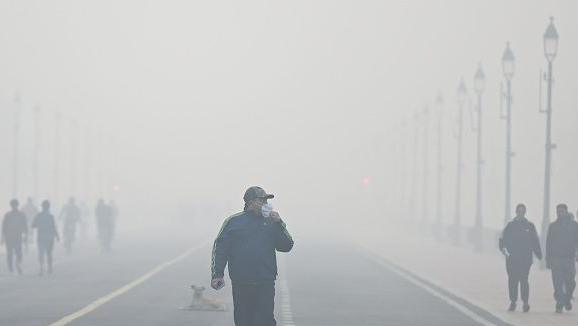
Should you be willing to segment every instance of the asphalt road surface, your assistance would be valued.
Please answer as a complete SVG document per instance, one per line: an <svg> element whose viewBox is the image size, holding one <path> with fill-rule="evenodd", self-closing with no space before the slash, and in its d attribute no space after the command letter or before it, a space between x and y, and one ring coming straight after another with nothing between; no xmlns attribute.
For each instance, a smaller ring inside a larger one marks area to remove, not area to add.
<svg viewBox="0 0 578 326"><path fill-rule="evenodd" d="M50 325L60 320L60 325L190 325L210 326L233 325L231 308L228 312L187 311L177 309L189 304L192 298L191 284L208 286L210 250L208 242L184 243L163 243L133 240L118 244L113 253L102 254L88 243L71 255L65 255L61 249L57 253L57 264L53 275L40 277L36 273L37 266L32 252L25 257L25 276L7 275L3 256L0 265L0 325ZM317 326L330 325L449 325L464 326L481 324L462 310L441 297L404 277L397 271L368 257L362 250L338 241L308 241L304 239L298 241L292 254L280 254L281 263L277 294L277 325ZM230 288L229 283L222 291L207 290L206 296L221 300L232 308ZM183 255L191 247L199 247ZM74 317L69 320L62 320L64 316Z"/></svg>

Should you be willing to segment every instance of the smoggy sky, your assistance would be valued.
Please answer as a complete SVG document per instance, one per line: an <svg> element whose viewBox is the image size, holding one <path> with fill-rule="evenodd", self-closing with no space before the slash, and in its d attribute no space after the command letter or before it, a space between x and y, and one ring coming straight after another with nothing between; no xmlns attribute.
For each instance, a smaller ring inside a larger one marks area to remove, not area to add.
<svg viewBox="0 0 578 326"><path fill-rule="evenodd" d="M444 212L451 221L454 194L456 86L463 75L470 91L476 66L481 62L488 78L484 99L484 215L488 225L500 226L503 216L505 130L499 114L501 71L500 59L507 40L511 41L518 65L513 82L514 102L514 202L525 201L531 217L538 220L542 207L544 139L544 116L538 113L538 75L545 66L541 38L551 15L560 33L559 55L554 63L554 141L559 145L554 154L553 203L566 200L574 211L578 203L575 141L578 104L578 23L575 18L578 6L574 1L213 1L51 1L1 0L0 5L0 83L2 171L0 193L6 202L11 196L13 95L17 90L22 96L21 198L32 192L32 106L41 106L40 196L53 196L55 155L54 112L63 114L59 197L66 197L73 191L92 196L110 195L110 186L119 184L118 199L132 210L159 209L185 202L210 202L232 211L240 207L243 189L258 183L279 195L275 204L293 213L303 209L315 216L365 214L367 207L379 207L389 214L403 214L400 202L407 193L412 115L434 100L438 90L444 97ZM469 110L466 114L464 185L463 189L465 225L473 215L475 154L475 134L471 131ZM428 207L433 207L435 143L432 124L429 157L431 161ZM402 122L409 119L408 129L402 129Z"/></svg>

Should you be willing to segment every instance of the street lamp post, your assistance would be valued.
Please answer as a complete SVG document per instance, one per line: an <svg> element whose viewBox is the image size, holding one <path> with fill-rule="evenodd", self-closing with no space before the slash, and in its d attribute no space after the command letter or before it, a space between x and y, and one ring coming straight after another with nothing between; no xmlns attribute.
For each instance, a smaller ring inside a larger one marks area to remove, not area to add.
<svg viewBox="0 0 578 326"><path fill-rule="evenodd" d="M439 239L441 239L442 215L442 177L443 173L442 156L442 138L443 120L442 122L443 114L443 98L439 93L435 101L436 110L437 128L437 174L436 197L436 211L435 236Z"/></svg>
<svg viewBox="0 0 578 326"><path fill-rule="evenodd" d="M461 241L461 183L463 164L462 152L463 136L463 112L467 98L467 90L463 78L462 78L458 87L457 94L458 103L457 126L457 155L456 178L455 210L454 223L452 231L453 241L454 245L459 245Z"/></svg>
<svg viewBox="0 0 578 326"><path fill-rule="evenodd" d="M511 118L512 104L511 81L515 72L515 57L510 47L510 43L508 42L502 56L502 62L503 74L506 81L506 92L505 96L506 102L506 110L505 114L502 118L506 120L506 180L505 199L504 226L510 221L511 208L511 161L513 156L512 145L512 133Z"/></svg>
<svg viewBox="0 0 578 326"><path fill-rule="evenodd" d="M61 151L60 153L61 133L61 121L62 117L60 113L56 113L54 117L54 154L53 179L53 201L52 199L54 211L56 211L59 203L60 191L60 159Z"/></svg>
<svg viewBox="0 0 578 326"><path fill-rule="evenodd" d="M547 104L545 112L546 114L546 133L545 156L545 170L544 187L543 210L543 217L541 231L542 244L544 245L546 241L546 235L550 220L550 204L551 172L551 159L552 151L556 146L552 143L551 132L552 108L552 76L553 72L552 65L557 53L559 36L554 24L554 18L550 17L550 22L543 36L544 46L544 53L548 62L547 87Z"/></svg>
<svg viewBox="0 0 578 326"><path fill-rule="evenodd" d="M33 156L34 154L33 161L33 196L34 200L38 201L39 195L39 160L40 138L40 107L36 106L34 109L34 149Z"/></svg>
<svg viewBox="0 0 578 326"><path fill-rule="evenodd" d="M411 172L411 181L409 201L411 218L414 219L414 222L417 222L416 198L417 196L417 185L418 163L418 152L419 122L419 117L418 112L415 112L413 118L413 128L414 126L412 141L412 150L411 157L412 161Z"/></svg>
<svg viewBox="0 0 578 326"><path fill-rule="evenodd" d="M77 176L77 141L78 137L77 126L77 121L74 119L70 119L70 137L69 141L70 149L70 193L71 196L76 196Z"/></svg>
<svg viewBox="0 0 578 326"><path fill-rule="evenodd" d="M422 159L423 167L423 173L422 196L422 223L424 223L424 226L427 225L428 216L429 212L428 206L429 200L428 196L429 184L429 108L425 106L422 113L423 113L423 155Z"/></svg>
<svg viewBox="0 0 578 326"><path fill-rule="evenodd" d="M13 175L12 198L18 198L19 186L19 148L20 124L21 104L21 100L19 95L15 93L14 100L14 114L13 137Z"/></svg>
<svg viewBox="0 0 578 326"><path fill-rule="evenodd" d="M477 170L476 177L477 181L476 186L476 210L475 221L474 242L474 246L477 251L481 251L483 247L483 229L482 206L482 168L484 164L482 154L483 121L482 108L482 95L485 89L485 75L482 68L480 64L474 76L474 89L477 95L477 137Z"/></svg>

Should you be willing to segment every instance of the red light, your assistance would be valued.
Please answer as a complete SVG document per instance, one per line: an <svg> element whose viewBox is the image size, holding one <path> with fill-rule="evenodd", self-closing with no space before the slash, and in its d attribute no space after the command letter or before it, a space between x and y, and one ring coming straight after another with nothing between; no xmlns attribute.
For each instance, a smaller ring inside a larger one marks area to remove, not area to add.
<svg viewBox="0 0 578 326"><path fill-rule="evenodd" d="M362 183L364 187L367 187L368 186L370 182L370 178L369 177L365 177L362 179Z"/></svg>

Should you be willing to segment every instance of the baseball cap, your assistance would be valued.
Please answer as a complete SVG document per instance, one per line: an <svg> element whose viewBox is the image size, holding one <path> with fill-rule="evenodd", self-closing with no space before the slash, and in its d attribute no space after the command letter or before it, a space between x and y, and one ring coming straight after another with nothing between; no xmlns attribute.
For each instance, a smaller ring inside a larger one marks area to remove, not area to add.
<svg viewBox="0 0 578 326"><path fill-rule="evenodd" d="M271 199L274 198L274 194L267 194L263 188L257 186L253 186L249 188L248 188L245 193L243 198L245 202L248 202L257 198Z"/></svg>

